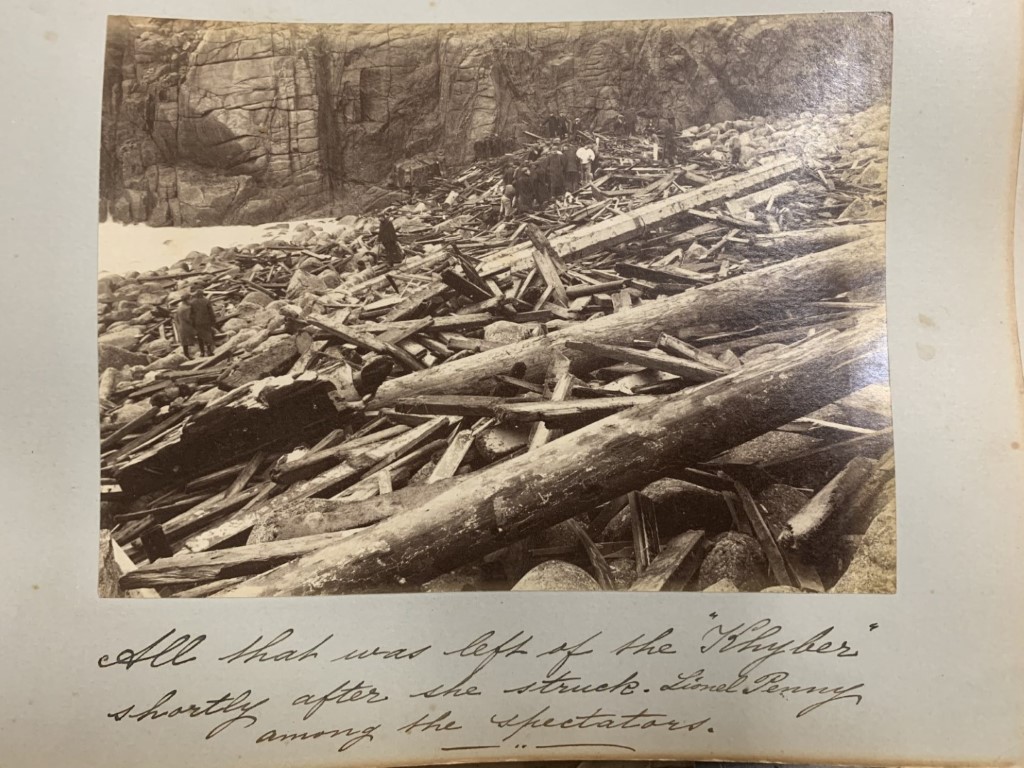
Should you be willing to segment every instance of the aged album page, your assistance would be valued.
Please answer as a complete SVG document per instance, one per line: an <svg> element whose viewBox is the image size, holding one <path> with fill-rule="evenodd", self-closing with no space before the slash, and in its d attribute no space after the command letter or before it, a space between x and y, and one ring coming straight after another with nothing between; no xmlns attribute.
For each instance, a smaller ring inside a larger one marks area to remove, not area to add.
<svg viewBox="0 0 1024 768"><path fill-rule="evenodd" d="M524 2L501 8L463 2L349 4L145 0L74 7L16 0L1 49L12 94L3 127L6 158L2 417L6 500L0 749L5 765L401 766L500 761L715 760L882 765L1020 765L1024 758L1024 666L1021 638L1024 430L1016 283L1024 10L1011 0L964 2Z"/></svg>

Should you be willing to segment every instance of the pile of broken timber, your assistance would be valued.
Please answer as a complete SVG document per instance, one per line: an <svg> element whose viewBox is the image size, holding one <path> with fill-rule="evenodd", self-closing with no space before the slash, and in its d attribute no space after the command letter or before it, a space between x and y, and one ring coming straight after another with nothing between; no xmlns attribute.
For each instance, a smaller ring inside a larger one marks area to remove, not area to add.
<svg viewBox="0 0 1024 768"><path fill-rule="evenodd" d="M145 360L103 369L101 379L104 574L108 593L153 596L290 595L402 590L539 589L890 591L893 484L884 323L884 235L881 221L837 217L836 195L848 210L864 196L884 200L884 181L863 194L849 179L859 160L765 153L739 166L692 150L684 163L656 169L664 182L627 195L599 195L631 186L629 173L652 175L630 156L638 140L609 141L594 187L511 222L496 222L490 202L498 168L475 165L453 180L439 180L432 198L390 210L405 242L406 262L393 269L367 262L373 241L369 222L293 226L297 247L277 235L265 244L196 257L162 272L129 276L101 287L101 332L119 341L142 307L156 325L160 303L130 303L138 285L159 296L204 285L225 318L226 339L212 357L190 362L150 352L145 343L124 350ZM111 313L136 310L131 320L110 320Z"/></svg>

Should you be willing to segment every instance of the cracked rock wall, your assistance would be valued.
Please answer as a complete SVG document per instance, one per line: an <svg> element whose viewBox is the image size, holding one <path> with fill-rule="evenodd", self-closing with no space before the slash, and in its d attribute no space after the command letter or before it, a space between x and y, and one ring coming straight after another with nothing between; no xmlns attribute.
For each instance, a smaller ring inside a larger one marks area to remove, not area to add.
<svg viewBox="0 0 1024 768"><path fill-rule="evenodd" d="M472 160L474 142L492 133L518 139L552 111L579 117L587 127L605 128L619 110L675 117L679 127L746 116L860 109L888 96L891 26L885 14L818 15L605 23L423 26L230 23L119 17L110 19L105 60L99 218L162 225L195 226L260 222L353 210L387 183L398 161L428 155L451 167Z"/></svg>

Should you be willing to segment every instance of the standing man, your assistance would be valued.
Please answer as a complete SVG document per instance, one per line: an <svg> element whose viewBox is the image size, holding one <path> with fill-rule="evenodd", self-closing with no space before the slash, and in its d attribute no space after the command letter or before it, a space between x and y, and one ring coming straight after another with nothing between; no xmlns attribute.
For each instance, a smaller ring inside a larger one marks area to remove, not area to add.
<svg viewBox="0 0 1024 768"><path fill-rule="evenodd" d="M577 194L579 187L579 167L578 160L576 156L577 148L574 144L570 142L565 147L562 154L563 170L563 174L566 180L567 191L572 194Z"/></svg>
<svg viewBox="0 0 1024 768"><path fill-rule="evenodd" d="M559 129L559 123L558 119L554 113L550 113L544 122L544 132L548 138L554 138L557 136Z"/></svg>
<svg viewBox="0 0 1024 768"><path fill-rule="evenodd" d="M186 292L182 297L178 306L174 311L172 315L173 326L183 353L186 359L191 359L190 348L196 341L196 334L192 319L191 296Z"/></svg>
<svg viewBox="0 0 1024 768"><path fill-rule="evenodd" d="M677 138L676 121L674 116L670 116L667 121L667 126L662 135L662 144L665 161L669 166L674 165L676 159L677 145Z"/></svg>
<svg viewBox="0 0 1024 768"><path fill-rule="evenodd" d="M561 198L565 192L564 157L560 146L555 145L549 154L544 158L547 162L548 176L550 187L550 194L553 199Z"/></svg>
<svg viewBox="0 0 1024 768"><path fill-rule="evenodd" d="M515 198L516 206L519 211L528 211L532 209L533 193L533 181L531 172L528 165L523 165L516 171L514 185L516 193Z"/></svg>
<svg viewBox="0 0 1024 768"><path fill-rule="evenodd" d="M595 152L587 145L583 145L577 150L576 155L579 162L581 179L581 184L586 185L592 183L592 164L595 158Z"/></svg>
<svg viewBox="0 0 1024 768"><path fill-rule="evenodd" d="M217 320L211 302L206 298L202 289L197 289L191 303L191 317L197 338L201 355L208 356L213 354L214 346L213 330Z"/></svg>
<svg viewBox="0 0 1024 768"><path fill-rule="evenodd" d="M388 217L382 215L379 219L378 242L380 253L387 261L390 266L395 266L401 262L404 258L404 254L398 240L397 233L393 224Z"/></svg>
<svg viewBox="0 0 1024 768"><path fill-rule="evenodd" d="M515 187L512 183L506 182L503 187L500 203L500 217L502 221L507 221L512 219L514 214L516 193Z"/></svg>

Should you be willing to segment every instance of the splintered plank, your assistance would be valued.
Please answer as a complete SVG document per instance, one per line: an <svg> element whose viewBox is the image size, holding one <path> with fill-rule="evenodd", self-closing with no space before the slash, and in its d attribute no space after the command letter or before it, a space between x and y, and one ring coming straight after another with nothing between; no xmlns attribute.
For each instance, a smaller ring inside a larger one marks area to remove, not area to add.
<svg viewBox="0 0 1024 768"><path fill-rule="evenodd" d="M475 416L479 417L492 415L495 407L507 401L502 398L490 396L456 395L425 395L401 399L395 403L395 410L400 413L463 416Z"/></svg>
<svg viewBox="0 0 1024 768"><path fill-rule="evenodd" d="M679 268L669 267L658 269L625 263L615 264L616 272L625 277L641 279L657 283L678 283L688 281L696 283L705 283L714 281L716 276Z"/></svg>
<svg viewBox="0 0 1024 768"><path fill-rule="evenodd" d="M724 374L734 369L727 366L712 355L708 354L668 333L662 333L656 341L656 347L678 357L683 357L691 360L712 371L718 371Z"/></svg>
<svg viewBox="0 0 1024 768"><path fill-rule="evenodd" d="M558 255L564 259L571 255L587 255L639 236L650 227L699 206L717 203L738 196L797 171L801 166L800 158L781 156L778 159L739 174L712 182L700 187L650 203L606 219L599 220L552 239L551 244ZM530 245L519 244L491 254L478 265L478 271L485 277L517 266L530 258Z"/></svg>
<svg viewBox="0 0 1024 768"><path fill-rule="evenodd" d="M717 364L714 368L694 360L688 360L657 353L604 344L581 341L567 341L566 346L570 349L592 355L634 364L645 368L675 375L687 381L701 383L713 380L724 374L721 364Z"/></svg>
<svg viewBox="0 0 1024 768"><path fill-rule="evenodd" d="M427 484L432 484L455 475L473 444L474 439L484 429L494 423L491 419L482 419L469 429L462 429L454 435L445 451L439 459L427 480Z"/></svg>
<svg viewBox="0 0 1024 768"><path fill-rule="evenodd" d="M749 490L741 483L735 481L735 488L743 510L768 562L769 570L779 585L786 586L795 586L794 579L790 576L785 559L776 541L759 510L757 504Z"/></svg>
<svg viewBox="0 0 1024 768"><path fill-rule="evenodd" d="M631 395L633 396L608 397L580 400L528 402L512 403L505 401L493 406L492 411L501 421L517 423L538 421L555 422L570 422L579 417L597 418L636 406L657 402L661 398L651 395Z"/></svg>
<svg viewBox="0 0 1024 768"><path fill-rule="evenodd" d="M372 351L390 357L410 371L419 371L425 369L425 365L404 350L394 344L382 340L376 337L349 329L327 321L327 318L318 319L295 312L288 312L289 307L284 307L282 313L297 320L310 324L364 351Z"/></svg>
<svg viewBox="0 0 1024 768"><path fill-rule="evenodd" d="M568 306L568 299L565 287L561 279L561 274L564 270L564 265L561 265L559 257L547 239L535 224L529 224L526 229L527 234L535 249L531 253L537 268L543 279L550 289L555 300L562 306Z"/></svg>
<svg viewBox="0 0 1024 768"><path fill-rule="evenodd" d="M185 552L144 565L123 575L119 583L123 589L136 589L148 587L181 586L256 574L344 539L359 532L355 529L325 533L303 537L198 553Z"/></svg>
<svg viewBox="0 0 1024 768"><path fill-rule="evenodd" d="M456 292L474 302L481 302L494 298L493 294L489 291L482 288L451 269L446 269L441 272L440 276L442 281Z"/></svg>
<svg viewBox="0 0 1024 768"><path fill-rule="evenodd" d="M701 529L682 533L670 540L635 582L630 586L629 591L682 591L693 576L700 564L701 545L705 533Z"/></svg>

